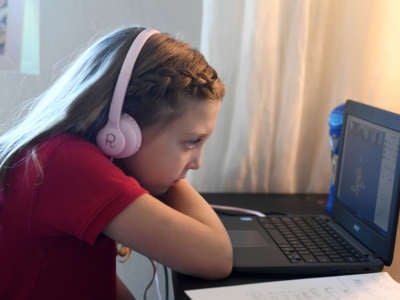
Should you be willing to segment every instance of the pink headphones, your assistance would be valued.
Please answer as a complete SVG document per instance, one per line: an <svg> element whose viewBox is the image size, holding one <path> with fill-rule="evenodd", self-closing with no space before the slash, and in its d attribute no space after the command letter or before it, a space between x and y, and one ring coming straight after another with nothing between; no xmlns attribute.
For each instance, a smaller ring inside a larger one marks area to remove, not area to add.
<svg viewBox="0 0 400 300"><path fill-rule="evenodd" d="M152 29L145 29L137 35L137 36L130 47L122 65L112 97L107 124L98 132L96 139L97 145L105 154L115 158L123 158L128 157L137 152L141 145L142 137L140 129L136 121L131 116L126 113L122 113L122 108L128 85L136 60L143 46L150 36L159 32Z"/></svg>

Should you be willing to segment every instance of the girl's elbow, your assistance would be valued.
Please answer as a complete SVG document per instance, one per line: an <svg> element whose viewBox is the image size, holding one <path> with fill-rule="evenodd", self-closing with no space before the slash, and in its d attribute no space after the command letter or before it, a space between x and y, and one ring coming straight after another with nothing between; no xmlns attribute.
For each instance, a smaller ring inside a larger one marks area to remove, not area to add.
<svg viewBox="0 0 400 300"><path fill-rule="evenodd" d="M215 273L216 279L221 279L227 277L231 274L233 266L233 248L229 237L227 236L224 243L223 244L220 249L221 256L220 257L218 265L218 269Z"/></svg>
<svg viewBox="0 0 400 300"><path fill-rule="evenodd" d="M222 279L227 277L231 274L233 266L232 256L230 259L226 259L226 261L223 261L218 268L215 273L215 279Z"/></svg>
<svg viewBox="0 0 400 300"><path fill-rule="evenodd" d="M225 247L224 246L225 250L220 249L220 255L217 256L218 258L211 262L209 266L210 266L206 272L203 277L207 278L208 279L222 279L227 277L231 274L233 266L233 251L231 246L229 244L229 247Z"/></svg>

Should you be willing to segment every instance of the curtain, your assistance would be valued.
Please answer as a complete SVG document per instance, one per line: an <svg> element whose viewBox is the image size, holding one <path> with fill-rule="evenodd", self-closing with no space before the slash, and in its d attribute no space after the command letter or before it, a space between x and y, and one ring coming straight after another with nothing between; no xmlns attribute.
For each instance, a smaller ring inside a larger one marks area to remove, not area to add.
<svg viewBox="0 0 400 300"><path fill-rule="evenodd" d="M330 155L328 133L328 115L333 108L348 98L400 113L400 18L396 15L400 8L400 2L395 0L226 0L204 0L201 41L201 50L216 69L226 86L226 93L215 130L204 150L202 168L189 174L188 178L199 191L206 192L259 192L282 193L327 193L330 179Z"/></svg>

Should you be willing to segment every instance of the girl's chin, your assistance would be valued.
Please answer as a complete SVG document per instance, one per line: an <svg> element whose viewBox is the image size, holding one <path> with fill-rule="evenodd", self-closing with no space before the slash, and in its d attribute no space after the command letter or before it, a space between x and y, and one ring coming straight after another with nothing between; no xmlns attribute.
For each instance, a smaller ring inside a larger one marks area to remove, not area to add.
<svg viewBox="0 0 400 300"><path fill-rule="evenodd" d="M162 187L157 187L147 188L147 189L152 195L159 196L165 194L171 186L175 185L173 183L172 185L165 187L166 186Z"/></svg>
<svg viewBox="0 0 400 300"><path fill-rule="evenodd" d="M143 186L153 195L161 195L165 194L168 190L170 188L174 186L184 178L180 178L173 181L168 185L168 184L161 186Z"/></svg>

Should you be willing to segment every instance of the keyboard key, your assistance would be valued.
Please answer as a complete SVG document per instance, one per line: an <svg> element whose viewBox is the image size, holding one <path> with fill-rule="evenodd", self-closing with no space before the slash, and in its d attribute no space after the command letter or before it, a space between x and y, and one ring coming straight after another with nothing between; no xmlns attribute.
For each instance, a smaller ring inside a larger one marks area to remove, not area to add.
<svg viewBox="0 0 400 300"><path fill-rule="evenodd" d="M328 256L322 255L320 255L316 257L319 262L321 262L326 263L331 261Z"/></svg>
<svg viewBox="0 0 400 300"><path fill-rule="evenodd" d="M306 254L302 255L302 256L305 262L309 262L312 263L318 262L316 258L313 255L309 254Z"/></svg>
<svg viewBox="0 0 400 300"><path fill-rule="evenodd" d="M287 244L287 242L286 240L281 234L278 230L272 229L273 230L269 230L268 232L274 240L278 245L283 243Z"/></svg>

